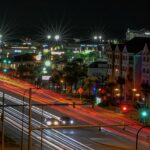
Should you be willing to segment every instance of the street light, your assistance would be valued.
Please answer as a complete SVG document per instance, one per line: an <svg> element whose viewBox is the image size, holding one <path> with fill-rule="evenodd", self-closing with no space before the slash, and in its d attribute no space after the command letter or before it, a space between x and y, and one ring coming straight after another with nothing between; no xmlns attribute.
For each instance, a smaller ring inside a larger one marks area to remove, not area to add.
<svg viewBox="0 0 150 150"><path fill-rule="evenodd" d="M48 40L51 39L51 35L47 35L47 38Z"/></svg>
<svg viewBox="0 0 150 150"><path fill-rule="evenodd" d="M96 36L94 36L94 40L97 40L99 38Z"/></svg>
<svg viewBox="0 0 150 150"><path fill-rule="evenodd" d="M100 41L102 38L102 36L99 36Z"/></svg>
<svg viewBox="0 0 150 150"><path fill-rule="evenodd" d="M60 36L59 35L55 35L54 38L57 42L60 38Z"/></svg>
<svg viewBox="0 0 150 150"><path fill-rule="evenodd" d="M96 35L92 38L94 38L94 40L100 40L101 41L102 40L102 36L101 35L97 36Z"/></svg>

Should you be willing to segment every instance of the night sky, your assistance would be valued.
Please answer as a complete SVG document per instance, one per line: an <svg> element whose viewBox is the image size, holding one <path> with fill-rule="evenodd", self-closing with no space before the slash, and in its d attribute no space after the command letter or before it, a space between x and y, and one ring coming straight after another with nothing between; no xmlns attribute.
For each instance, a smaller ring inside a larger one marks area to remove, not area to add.
<svg viewBox="0 0 150 150"><path fill-rule="evenodd" d="M65 28L69 28L71 34L78 35L91 34L95 32L99 32L108 37L120 37L124 35L128 27L132 29L139 29L143 28L150 29L150 4L149 0L58 0L1 0L0 7L0 22L2 25L2 22L10 26L18 34L24 34L29 35L34 33L38 31L38 27L45 26L48 24L54 24L54 26L61 23Z"/></svg>

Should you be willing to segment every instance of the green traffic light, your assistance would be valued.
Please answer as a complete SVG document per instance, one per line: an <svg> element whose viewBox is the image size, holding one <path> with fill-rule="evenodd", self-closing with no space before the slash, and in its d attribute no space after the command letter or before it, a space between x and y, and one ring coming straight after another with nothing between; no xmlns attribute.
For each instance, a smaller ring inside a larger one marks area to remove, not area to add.
<svg viewBox="0 0 150 150"><path fill-rule="evenodd" d="M8 64L11 64L11 60L8 60Z"/></svg>
<svg viewBox="0 0 150 150"><path fill-rule="evenodd" d="M140 116L143 118L145 118L149 116L149 110L147 109L144 109L140 110Z"/></svg>
<svg viewBox="0 0 150 150"><path fill-rule="evenodd" d="M8 72L8 70L9 69L5 68L3 70L4 73Z"/></svg>
<svg viewBox="0 0 150 150"><path fill-rule="evenodd" d="M147 117L148 115L147 111L142 111L144 112L141 112L142 117Z"/></svg>
<svg viewBox="0 0 150 150"><path fill-rule="evenodd" d="M7 63L7 60L5 59L4 58L3 63Z"/></svg>

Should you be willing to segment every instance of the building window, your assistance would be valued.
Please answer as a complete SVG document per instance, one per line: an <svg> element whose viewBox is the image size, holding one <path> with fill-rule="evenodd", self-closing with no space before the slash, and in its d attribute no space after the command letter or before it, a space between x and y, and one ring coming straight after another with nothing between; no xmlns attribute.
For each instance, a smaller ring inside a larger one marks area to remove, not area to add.
<svg viewBox="0 0 150 150"><path fill-rule="evenodd" d="M145 73L145 68L143 68L143 73Z"/></svg>
<svg viewBox="0 0 150 150"><path fill-rule="evenodd" d="M149 57L147 57L147 62L149 62Z"/></svg>
<svg viewBox="0 0 150 150"><path fill-rule="evenodd" d="M149 69L147 69L147 73L149 73Z"/></svg>
<svg viewBox="0 0 150 150"><path fill-rule="evenodd" d="M146 84L149 84L149 80L148 81L147 79Z"/></svg>

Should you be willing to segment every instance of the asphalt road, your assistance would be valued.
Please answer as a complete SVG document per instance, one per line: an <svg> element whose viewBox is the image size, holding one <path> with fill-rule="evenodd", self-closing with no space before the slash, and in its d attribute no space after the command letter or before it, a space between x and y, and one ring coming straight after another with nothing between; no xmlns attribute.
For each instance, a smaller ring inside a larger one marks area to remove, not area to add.
<svg viewBox="0 0 150 150"><path fill-rule="evenodd" d="M97 128L87 129L52 129L44 130L43 135L43 143L44 149L51 147L66 149L113 149L121 149L120 147L127 149L134 149L135 145L135 136L140 126L133 121L127 118L123 114L118 114L96 107L95 109L82 107L77 105L76 108L72 108L72 106L47 106L43 107L44 111L43 116L42 113L41 107L37 107L33 106L32 109L32 115L33 119L32 122L32 126L38 127L42 125L42 126L46 126L43 121L45 117L53 117L58 118L64 115L67 115L74 119L75 123L79 125L82 124L101 124L108 125L119 124L123 122L130 124L135 124L127 126L125 130L122 130L122 127L118 126L106 127L102 129L102 132L99 132ZM7 132L11 132L16 139L19 139L22 121L22 117L24 117L24 141L24 145L27 145L27 136L25 136L28 132L28 106L25 106L24 115L22 113L22 106L16 107L11 108L11 107L4 109L6 110L7 120L5 120L5 124L8 129ZM21 81L9 80L6 77L5 82L2 78L0 84L1 88L5 91L5 103L10 104L22 104L23 95L26 97L25 104L29 101L27 100L28 94L28 89L33 86ZM71 99L67 100L67 97L58 94L48 90L40 89L41 90L36 90L32 92L32 97L33 103L40 103L44 104L53 103L71 103L77 100ZM148 149L148 145L147 138L150 132L147 129L142 131L139 137L139 150L141 144L141 150L144 148L145 150ZM34 147L41 149L40 146L41 139L41 135L40 131L33 131ZM16 141L19 143L20 139ZM1 95L2 98L2 92Z"/></svg>
<svg viewBox="0 0 150 150"><path fill-rule="evenodd" d="M128 140L124 138L121 138L112 133L107 132L103 128L101 132L96 128L89 128L87 129L57 129L59 130L51 129L53 130L49 129L43 131L43 149L49 149L52 147L52 149L57 148L55 145L53 148L49 143L48 141L51 141L60 148L65 149L91 149L98 150L102 149L103 150L107 150L112 149L110 150L129 149L133 149L135 145L133 142ZM9 108L5 108L5 116L7 117L5 123L7 134L11 135L14 138L20 143L21 132L22 116L22 107L17 107L13 108L11 107L7 107ZM32 126L39 127L43 124L43 119L48 116L53 115L57 117L64 115L51 108L47 108L43 110L44 112L44 117L42 117L41 108L33 108L32 111L32 116L34 120L32 120ZM5 92L5 103L8 104L17 104L21 103L22 97L18 96L15 94ZM24 116L24 146L26 150L27 145L27 141L28 137L26 136L28 131L28 109L29 108L25 107ZM33 141L35 149L41 149L40 139L41 135L41 131L34 131L32 132L34 143ZM86 124L85 122L78 120L74 119L77 125L78 124ZM10 118L13 122L10 123Z"/></svg>

